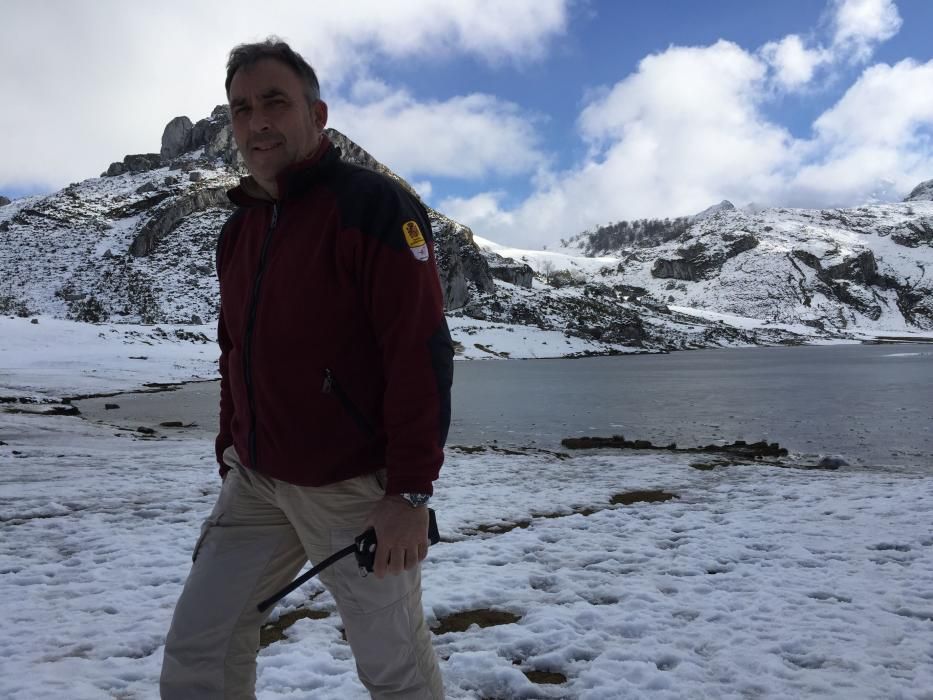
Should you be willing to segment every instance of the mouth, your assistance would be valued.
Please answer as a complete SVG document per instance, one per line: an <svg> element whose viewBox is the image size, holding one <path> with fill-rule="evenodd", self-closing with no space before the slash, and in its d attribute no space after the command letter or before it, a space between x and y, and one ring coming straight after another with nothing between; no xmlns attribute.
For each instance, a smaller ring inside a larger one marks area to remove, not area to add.
<svg viewBox="0 0 933 700"><path fill-rule="evenodd" d="M281 145L281 142L272 142L270 143L264 143L255 145L250 149L255 152L267 152L273 150Z"/></svg>

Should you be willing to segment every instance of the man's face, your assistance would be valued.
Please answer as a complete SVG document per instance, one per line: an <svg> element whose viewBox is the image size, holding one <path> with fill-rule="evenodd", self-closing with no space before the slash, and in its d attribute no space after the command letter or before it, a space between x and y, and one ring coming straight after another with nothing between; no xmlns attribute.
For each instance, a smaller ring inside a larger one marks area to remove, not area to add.
<svg viewBox="0 0 933 700"><path fill-rule="evenodd" d="M319 144L327 116L326 105L319 101L313 105L308 104L301 79L290 67L274 59L263 59L253 65L241 68L234 74L228 95L236 143L251 173L261 184L274 186L276 176L289 166L311 155Z"/></svg>

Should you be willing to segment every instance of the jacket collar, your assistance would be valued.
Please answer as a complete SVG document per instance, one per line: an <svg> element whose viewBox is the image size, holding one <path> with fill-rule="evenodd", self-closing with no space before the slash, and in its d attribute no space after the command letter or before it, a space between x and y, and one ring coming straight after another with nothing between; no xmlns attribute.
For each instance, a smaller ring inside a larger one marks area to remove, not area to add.
<svg viewBox="0 0 933 700"><path fill-rule="evenodd" d="M276 179L279 195L278 201L284 201L301 194L333 167L340 158L340 149L333 145L326 134L322 134L321 143L313 154L305 160L292 164L277 175ZM228 198L238 206L252 207L267 205L276 202L258 183L251 175L240 179L239 185L227 191Z"/></svg>

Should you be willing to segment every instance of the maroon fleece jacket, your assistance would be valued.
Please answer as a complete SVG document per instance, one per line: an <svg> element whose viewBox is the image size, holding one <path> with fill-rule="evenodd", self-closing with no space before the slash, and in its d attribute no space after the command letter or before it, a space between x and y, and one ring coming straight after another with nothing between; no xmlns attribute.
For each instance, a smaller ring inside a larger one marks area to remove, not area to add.
<svg viewBox="0 0 933 700"><path fill-rule="evenodd" d="M449 423L453 349L444 314L430 223L422 204L397 183L382 174L341 161L339 151L325 139L314 157L289 169L278 178L279 201L266 200L248 180L228 193L238 208L224 226L217 247L217 264L221 302L218 330L221 381L220 426L216 446L222 474L226 469L221 457L224 449L233 443L244 466L297 485L319 486L387 468L387 493L412 492L431 493L440 468Z"/></svg>

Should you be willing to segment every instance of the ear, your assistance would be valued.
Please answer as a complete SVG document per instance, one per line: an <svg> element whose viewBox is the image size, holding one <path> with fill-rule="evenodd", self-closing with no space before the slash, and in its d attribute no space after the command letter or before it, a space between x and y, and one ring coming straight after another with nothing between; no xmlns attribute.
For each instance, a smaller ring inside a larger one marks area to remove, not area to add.
<svg viewBox="0 0 933 700"><path fill-rule="evenodd" d="M314 124L318 129L323 130L326 125L328 117L328 108L326 103L321 100L317 100L310 108L312 120Z"/></svg>

